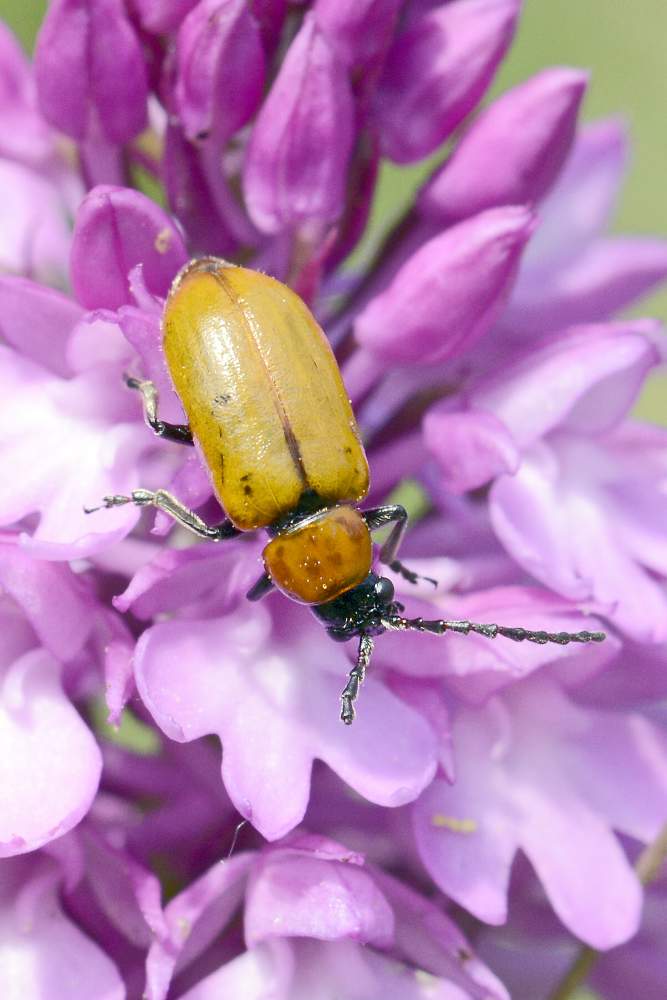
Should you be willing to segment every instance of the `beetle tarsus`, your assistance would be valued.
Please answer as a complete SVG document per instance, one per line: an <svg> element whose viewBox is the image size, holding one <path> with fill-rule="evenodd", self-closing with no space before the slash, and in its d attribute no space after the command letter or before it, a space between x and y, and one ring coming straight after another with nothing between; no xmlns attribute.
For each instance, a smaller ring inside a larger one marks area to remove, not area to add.
<svg viewBox="0 0 667 1000"><path fill-rule="evenodd" d="M187 424L172 424L161 420L158 415L158 392L154 383L149 380L143 380L125 373L123 377L126 385L131 389L139 391L142 397L144 420L157 436L180 444L193 445L194 442L190 428Z"/></svg>
<svg viewBox="0 0 667 1000"><path fill-rule="evenodd" d="M394 504L370 509L363 512L363 516L370 531L374 531L390 524L394 526L381 548L379 556L379 561L389 566L391 570L412 584L416 584L421 580L425 580L437 587L439 582L432 578L420 575L408 568L396 557L406 530L408 522L408 514L403 506Z"/></svg>
<svg viewBox="0 0 667 1000"><path fill-rule="evenodd" d="M131 496L125 495L107 495L103 497L100 505L91 508L84 506L83 511L88 514L104 509L109 509L116 506L120 506L136 502L139 506L151 501L135 498L135 494L147 494L149 491L141 490L135 491Z"/></svg>
<svg viewBox="0 0 667 1000"><path fill-rule="evenodd" d="M360 687L364 680L367 667L370 661L374 646L373 637L363 634L360 638L357 660L354 667L350 670L347 683L341 695L341 720L347 725L351 725L355 718L355 712L354 703L357 699Z"/></svg>
<svg viewBox="0 0 667 1000"><path fill-rule="evenodd" d="M412 584L416 584L421 580L431 583L434 587L438 587L438 580L419 574L405 566L400 560L394 560L389 564L389 568L395 573Z"/></svg>
<svg viewBox="0 0 667 1000"><path fill-rule="evenodd" d="M237 536L240 532L228 518L217 525L208 525L193 511L188 508L170 493L164 490L151 491L144 489L136 489L129 495L112 495L104 497L100 506L93 508L83 508L87 513L106 508L132 503L138 507L152 506L162 511L183 527L203 538L214 541L220 541Z"/></svg>

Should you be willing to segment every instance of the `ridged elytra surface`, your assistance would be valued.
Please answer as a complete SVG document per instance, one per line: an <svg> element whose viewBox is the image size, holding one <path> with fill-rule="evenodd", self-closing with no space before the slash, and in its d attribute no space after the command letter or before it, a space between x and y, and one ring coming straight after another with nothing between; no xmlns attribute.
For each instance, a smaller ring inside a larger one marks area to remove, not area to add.
<svg viewBox="0 0 667 1000"><path fill-rule="evenodd" d="M163 326L163 343L169 371L197 443L207 463L215 493L236 526L244 531L267 526L296 507L305 490L312 490L329 503L340 501L359 502L368 492L369 478L367 460L359 438L356 421L334 356L322 330L302 300L288 287L266 275L210 257L190 263L175 280L166 304Z"/></svg>

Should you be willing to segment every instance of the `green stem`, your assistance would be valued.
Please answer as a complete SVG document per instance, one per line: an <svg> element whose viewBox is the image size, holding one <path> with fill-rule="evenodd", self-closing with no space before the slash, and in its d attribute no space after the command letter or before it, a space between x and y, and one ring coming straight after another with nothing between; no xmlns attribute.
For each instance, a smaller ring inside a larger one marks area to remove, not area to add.
<svg viewBox="0 0 667 1000"><path fill-rule="evenodd" d="M585 945L579 950L572 963L554 990L550 995L549 1000L572 1000L577 989L583 985L601 952ZM665 824L654 841L645 848L639 856L635 865L635 870L640 881L644 886L648 885L658 876L667 855L667 824Z"/></svg>

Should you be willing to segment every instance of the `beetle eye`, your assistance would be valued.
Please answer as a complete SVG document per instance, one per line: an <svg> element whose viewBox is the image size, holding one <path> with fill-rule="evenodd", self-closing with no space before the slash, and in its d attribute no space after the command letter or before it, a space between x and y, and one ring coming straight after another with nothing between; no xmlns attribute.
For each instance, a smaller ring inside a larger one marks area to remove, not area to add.
<svg viewBox="0 0 667 1000"><path fill-rule="evenodd" d="M380 578L375 586L375 591L377 596L382 603L388 604L393 600L395 591L392 582L387 578Z"/></svg>

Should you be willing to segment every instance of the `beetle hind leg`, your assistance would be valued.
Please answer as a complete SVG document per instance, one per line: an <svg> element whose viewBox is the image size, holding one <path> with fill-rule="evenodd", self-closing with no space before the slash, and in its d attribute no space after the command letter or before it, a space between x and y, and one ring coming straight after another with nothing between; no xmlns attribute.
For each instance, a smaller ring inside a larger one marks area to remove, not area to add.
<svg viewBox="0 0 667 1000"><path fill-rule="evenodd" d="M174 519L178 524L201 537L209 540L218 541L234 537L241 533L240 529L236 528L230 520L226 519L218 525L208 525L193 511L180 502L176 497L164 490L151 491L143 489L136 489L129 495L106 495L99 506L90 508L84 507L85 513L92 513L100 509L133 504L140 507L151 506L161 510Z"/></svg>
<svg viewBox="0 0 667 1000"><path fill-rule="evenodd" d="M153 382L148 380L142 380L126 374L124 378L126 385L130 388L138 391L142 395L144 419L146 423L154 432L158 436L168 440L187 445L193 445L194 441L190 427L186 424L173 424L161 420L158 415L158 392Z"/></svg>
<svg viewBox="0 0 667 1000"><path fill-rule="evenodd" d="M357 699L360 687L364 680L367 667L370 661L374 646L374 639L366 634L360 637L357 659L354 667L350 670L347 683L341 695L341 720L347 725L351 725L355 717L354 703Z"/></svg>

